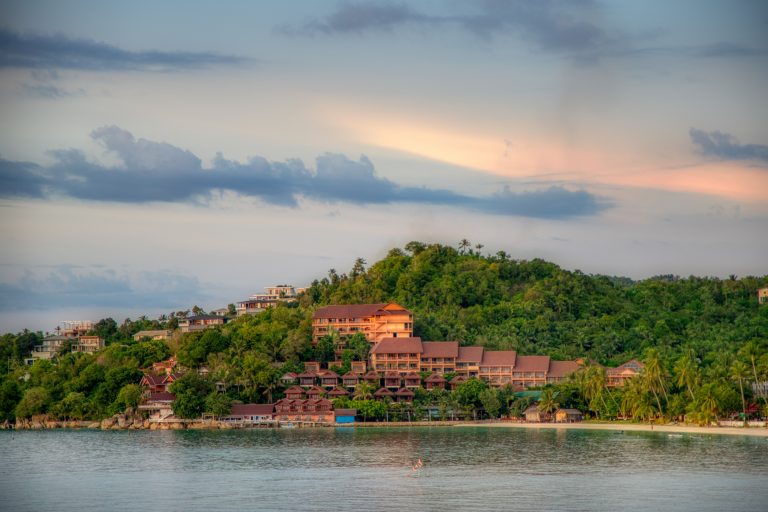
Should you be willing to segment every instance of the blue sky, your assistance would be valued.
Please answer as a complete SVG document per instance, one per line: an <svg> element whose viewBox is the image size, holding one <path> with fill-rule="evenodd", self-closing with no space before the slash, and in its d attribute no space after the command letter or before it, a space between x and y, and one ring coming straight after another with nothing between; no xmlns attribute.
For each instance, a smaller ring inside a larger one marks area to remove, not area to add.
<svg viewBox="0 0 768 512"><path fill-rule="evenodd" d="M53 329L60 320L152 315L197 305L218 308L280 281L302 286L333 268L345 272L359 255L371 262L413 239L456 244L462 238L523 258L543 257L570 269L642 278L664 273L727 276L766 273L768 217L768 8L763 1L602 2L586 0L525 2L488 0L476 2L161 2L4 2L0 8L0 233L0 330Z"/></svg>

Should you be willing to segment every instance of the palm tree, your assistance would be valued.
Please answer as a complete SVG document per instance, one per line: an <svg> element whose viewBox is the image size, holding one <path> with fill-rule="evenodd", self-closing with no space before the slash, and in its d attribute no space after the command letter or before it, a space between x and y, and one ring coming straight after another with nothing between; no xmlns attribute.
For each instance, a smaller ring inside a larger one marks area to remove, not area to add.
<svg viewBox="0 0 768 512"><path fill-rule="evenodd" d="M543 391L541 395L539 400L538 405L539 412L548 415L550 414L559 408L559 404L556 399L560 392L555 392L553 388L548 388Z"/></svg>
<svg viewBox="0 0 768 512"><path fill-rule="evenodd" d="M701 388L697 410L698 417L700 423L709 424L712 420L717 421L718 403L716 395L715 383L709 383Z"/></svg>
<svg viewBox="0 0 768 512"><path fill-rule="evenodd" d="M675 365L674 371L677 377L677 386L681 387L685 386L691 396L691 400L694 400L694 395L693 388L698 385L699 377L698 368L695 361L694 356L692 351L688 351L678 359Z"/></svg>
<svg viewBox="0 0 768 512"><path fill-rule="evenodd" d="M357 384L353 397L356 400L369 400L373 398L373 393L375 390L373 385L366 382L361 382Z"/></svg>
<svg viewBox="0 0 768 512"><path fill-rule="evenodd" d="M459 244L459 250L460 254L465 254L467 248L471 247L471 243L470 241L466 239L462 239Z"/></svg>
<svg viewBox="0 0 768 512"><path fill-rule="evenodd" d="M731 367L731 378L739 383L742 403L743 416L744 426L747 426L746 404L743 385L744 381L749 377L749 370L746 364L739 360L736 360Z"/></svg>
<svg viewBox="0 0 768 512"><path fill-rule="evenodd" d="M757 339L752 339L739 350L739 355L746 357L750 361L752 368L754 380L753 382L757 383L759 382L757 368L757 360L763 352L759 347ZM762 392L760 387L758 385L758 396L762 397Z"/></svg>
<svg viewBox="0 0 768 512"><path fill-rule="evenodd" d="M659 412L663 412L663 410L658 392L660 391L664 394L665 402L669 401L664 384L665 371L662 365L658 351L654 349L647 350L644 362L645 366L642 375L645 388L653 394L657 403Z"/></svg>

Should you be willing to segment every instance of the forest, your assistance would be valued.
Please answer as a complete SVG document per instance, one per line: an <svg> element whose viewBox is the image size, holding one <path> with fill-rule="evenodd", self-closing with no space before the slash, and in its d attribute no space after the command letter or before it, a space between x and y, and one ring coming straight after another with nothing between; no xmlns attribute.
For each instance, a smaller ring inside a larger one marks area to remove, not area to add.
<svg viewBox="0 0 768 512"><path fill-rule="evenodd" d="M584 358L588 363L566 382L540 390L539 408L546 412L561 407L575 407L598 419L630 418L640 421L684 420L705 423L729 417L767 416L765 384L768 379L768 306L758 304L757 289L768 286L768 276L721 278L663 275L641 280L571 271L541 259L519 260L504 252L482 253L483 246L463 240L455 246L414 242L390 250L385 258L370 265L359 257L346 274L331 269L326 276L314 281L297 303L283 304L262 313L234 318L223 326L192 333L175 333L169 342L132 339L139 330L173 328L188 311L171 312L156 319L127 319L120 324L110 318L97 321L93 333L104 337L107 346L96 355L70 353L65 347L54 361L37 361L28 367L23 360L42 339L43 332L6 333L0 337L0 422L42 414L61 419L99 419L136 406L143 396L138 384L144 369L174 353L185 368L208 368L206 378L190 371L172 387L178 398L173 410L181 417L196 417L204 412L224 415L233 401L270 402L282 396L281 376L288 371L302 371L304 361L334 361L334 340L329 337L314 346L310 343L312 310L327 304L397 302L414 312L414 335L432 341L456 340L465 345L482 345L491 350L516 350L519 354L548 355L557 360ZM418 419L427 414L468 418L518 415L532 402L532 396L509 389L492 389L482 381L471 380L454 391L419 391L413 405L374 401L365 385L337 406L355 407L365 419ZM642 376L617 390L605 387L605 367L617 366L634 357L646 364ZM343 373L353 360L366 360L368 343L361 337L350 339L339 369ZM225 392L217 391L215 383L224 383Z"/></svg>

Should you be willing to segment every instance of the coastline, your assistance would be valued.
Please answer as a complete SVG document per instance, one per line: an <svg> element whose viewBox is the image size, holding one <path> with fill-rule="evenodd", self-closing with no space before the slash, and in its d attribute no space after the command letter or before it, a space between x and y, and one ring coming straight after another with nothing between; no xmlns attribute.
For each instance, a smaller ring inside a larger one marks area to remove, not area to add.
<svg viewBox="0 0 768 512"><path fill-rule="evenodd" d="M483 423L465 422L454 425L458 427L470 427L515 428L541 430L549 429L560 430L579 430L635 432L659 432L673 434L724 435L736 435L768 438L768 428L762 427L720 427L716 426L706 427L686 425L674 425L670 424L660 425L625 423L541 423L503 422Z"/></svg>

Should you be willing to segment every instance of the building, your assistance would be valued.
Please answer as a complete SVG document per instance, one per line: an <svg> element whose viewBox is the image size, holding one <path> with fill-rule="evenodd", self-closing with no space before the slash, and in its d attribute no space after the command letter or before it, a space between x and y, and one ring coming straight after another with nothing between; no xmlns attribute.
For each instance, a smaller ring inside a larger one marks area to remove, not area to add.
<svg viewBox="0 0 768 512"><path fill-rule="evenodd" d="M80 336L72 346L72 352L77 352L81 353L94 354L106 346L104 339L98 336Z"/></svg>
<svg viewBox="0 0 768 512"><path fill-rule="evenodd" d="M762 305L764 304L768 304L768 288L761 288L759 289L758 290L758 303Z"/></svg>
<svg viewBox="0 0 768 512"><path fill-rule="evenodd" d="M325 398L316 398L318 399L295 400L283 399L276 402L275 406L274 419L285 422L333 423L335 422L334 411L331 401Z"/></svg>
<svg viewBox="0 0 768 512"><path fill-rule="evenodd" d="M555 421L558 423L566 423L579 422L583 420L583 416L582 412L576 409L564 408L560 408L555 411Z"/></svg>
<svg viewBox="0 0 768 512"><path fill-rule="evenodd" d="M214 315L196 315L188 317L179 320L179 327L182 333L194 332L203 330L214 326L223 325L226 321L225 317Z"/></svg>
<svg viewBox="0 0 768 512"><path fill-rule="evenodd" d="M322 337L333 333L337 334L342 343L351 336L357 333L362 333L368 341L374 345L386 338L410 338L413 334L413 314L398 304L392 303L374 304L332 305L319 308L313 313L313 343L317 343Z"/></svg>
<svg viewBox="0 0 768 512"><path fill-rule="evenodd" d="M356 409L335 409L335 422L338 424L354 424L357 411Z"/></svg>
<svg viewBox="0 0 768 512"><path fill-rule="evenodd" d="M639 375L644 367L643 363L635 359L633 359L615 368L606 368L606 383L607 387L622 387L626 381Z"/></svg>
<svg viewBox="0 0 768 512"><path fill-rule="evenodd" d="M146 411L148 412L150 421L161 421L175 418L172 409L172 405L176 398L173 393L165 392L152 392L147 395L144 403L139 405L139 410Z"/></svg>
<svg viewBox="0 0 768 512"><path fill-rule="evenodd" d="M257 314L270 307L273 307L282 302L296 302L298 298L305 290L304 288L295 288L291 285L278 285L265 288L266 293L262 294L255 294L250 296L249 299L237 303L236 308L237 317L248 314Z"/></svg>
<svg viewBox="0 0 768 512"><path fill-rule="evenodd" d="M274 422L274 404L233 404L229 415L221 418L220 421L247 425L264 424L270 424Z"/></svg>
<svg viewBox="0 0 768 512"><path fill-rule="evenodd" d="M87 335L90 331L94 329L95 325L92 321L63 321L64 329L57 329L61 335L70 338L76 338L80 336Z"/></svg>
<svg viewBox="0 0 768 512"><path fill-rule="evenodd" d="M527 422L539 422L548 420L548 417L540 411L537 405L530 405L523 413Z"/></svg>
<svg viewBox="0 0 768 512"><path fill-rule="evenodd" d="M162 341L170 339L174 331L165 329L167 330L144 330L140 331L133 335L133 339L136 341L140 341L146 338L153 340L157 340Z"/></svg>
<svg viewBox="0 0 768 512"><path fill-rule="evenodd" d="M406 338L384 338L370 350L371 368L377 372L384 372L385 382L390 372L396 372L403 376L412 372L428 372L434 375L456 374L455 381L459 376L464 380L471 378L479 378L496 387L509 385L519 388L541 387L547 384L561 381L581 366L575 361L553 361L547 356L518 356L515 351L487 351L482 347L459 347L457 342L423 342L417 337ZM437 382L431 382L429 387L434 388ZM395 387L391 385L385 383L385 387Z"/></svg>
<svg viewBox="0 0 768 512"><path fill-rule="evenodd" d="M60 335L49 335L42 339L42 344L35 346L31 355L34 360L40 359L49 360L57 356L60 350L62 350L66 343L72 342L72 339L68 337Z"/></svg>

